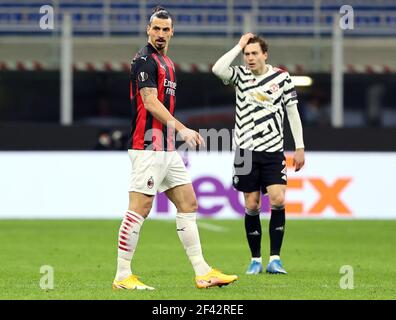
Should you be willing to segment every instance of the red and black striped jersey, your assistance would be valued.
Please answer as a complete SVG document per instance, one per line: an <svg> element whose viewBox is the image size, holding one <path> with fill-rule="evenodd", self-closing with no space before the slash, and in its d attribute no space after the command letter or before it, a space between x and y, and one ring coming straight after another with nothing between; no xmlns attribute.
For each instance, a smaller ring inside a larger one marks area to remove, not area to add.
<svg viewBox="0 0 396 320"><path fill-rule="evenodd" d="M152 116L152 114L145 109L140 93L141 89L146 87L157 88L158 94L158 99L168 110L173 116L176 102L176 89L177 83L174 65L170 58L157 52L157 50L149 43L135 55L131 65L130 84L130 95L132 110L131 134L128 149L163 151L170 151L175 150L175 133L173 129L164 125Z"/></svg>

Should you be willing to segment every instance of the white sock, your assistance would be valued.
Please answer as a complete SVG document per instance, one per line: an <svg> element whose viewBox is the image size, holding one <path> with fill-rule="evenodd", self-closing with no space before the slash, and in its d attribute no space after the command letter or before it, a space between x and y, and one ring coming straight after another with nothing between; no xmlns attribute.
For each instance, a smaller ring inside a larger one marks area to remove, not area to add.
<svg viewBox="0 0 396 320"><path fill-rule="evenodd" d="M200 241L199 234L196 222L196 213L182 213L178 212L176 216L176 222L177 230L179 238L183 245L186 251L186 253L190 261L197 276L201 276L207 274L211 269L204 259L202 253Z"/></svg>
<svg viewBox="0 0 396 320"><path fill-rule="evenodd" d="M262 257L253 257L252 256L251 261L255 261L261 263L262 263Z"/></svg>
<svg viewBox="0 0 396 320"><path fill-rule="evenodd" d="M274 255L270 256L269 262L272 262L274 260L280 260L280 256L278 255Z"/></svg>
<svg viewBox="0 0 396 320"><path fill-rule="evenodd" d="M131 265L131 261L137 245L139 237L141 227L144 221L144 218L135 212L128 210L125 215L119 230L118 243L117 273L115 278L117 282L126 278L132 274Z"/></svg>

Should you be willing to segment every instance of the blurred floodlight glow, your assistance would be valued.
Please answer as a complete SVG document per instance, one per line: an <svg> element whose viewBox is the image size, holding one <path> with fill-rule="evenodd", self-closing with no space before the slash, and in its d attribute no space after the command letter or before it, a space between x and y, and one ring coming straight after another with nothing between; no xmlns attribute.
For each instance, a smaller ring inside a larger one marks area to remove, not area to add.
<svg viewBox="0 0 396 320"><path fill-rule="evenodd" d="M295 86L311 86L313 82L312 78L307 76L291 76L292 81Z"/></svg>

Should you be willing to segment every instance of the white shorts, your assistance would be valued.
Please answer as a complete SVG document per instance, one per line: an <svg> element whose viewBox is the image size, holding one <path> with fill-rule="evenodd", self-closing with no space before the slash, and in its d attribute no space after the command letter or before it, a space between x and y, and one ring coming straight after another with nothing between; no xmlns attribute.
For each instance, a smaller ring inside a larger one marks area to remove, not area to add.
<svg viewBox="0 0 396 320"><path fill-rule="evenodd" d="M154 196L157 192L163 192L177 186L192 183L181 156L175 151L163 151L141 150L135 150L129 149L128 154L130 158L132 166L130 181L129 192L133 191Z"/></svg>

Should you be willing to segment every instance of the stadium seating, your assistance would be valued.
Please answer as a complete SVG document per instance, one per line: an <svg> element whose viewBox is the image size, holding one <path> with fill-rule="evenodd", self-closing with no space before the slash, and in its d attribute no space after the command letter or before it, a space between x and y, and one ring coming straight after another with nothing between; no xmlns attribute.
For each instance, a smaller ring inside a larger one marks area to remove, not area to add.
<svg viewBox="0 0 396 320"><path fill-rule="evenodd" d="M178 24L178 32L187 35L234 35L243 32L244 17L254 12L249 18L258 30L266 30L266 34L282 34L286 35L311 34L315 33L315 24L318 19L321 24L320 32L324 35L329 35L333 21L333 15L338 12L344 1L334 0L322 0L319 10L316 9L312 0L287 0L283 1L269 0L205 0L201 1L183 0L166 1L166 7L170 10ZM150 0L143 1L119 0L59 0L53 2L55 12L60 22L64 13L72 14L74 32L79 35L100 34L138 34L144 32L144 24L148 18L152 8L159 2ZM355 34L364 35L396 35L396 2L391 0L374 0L369 2L362 0L354 0L347 2L354 7L355 15ZM20 0L16 2L8 0L0 0L0 34L17 34L23 32L31 34L44 34L39 25L41 0Z"/></svg>

